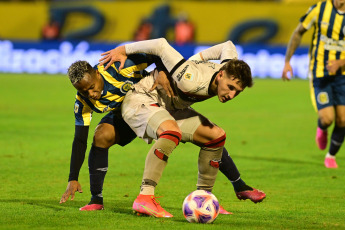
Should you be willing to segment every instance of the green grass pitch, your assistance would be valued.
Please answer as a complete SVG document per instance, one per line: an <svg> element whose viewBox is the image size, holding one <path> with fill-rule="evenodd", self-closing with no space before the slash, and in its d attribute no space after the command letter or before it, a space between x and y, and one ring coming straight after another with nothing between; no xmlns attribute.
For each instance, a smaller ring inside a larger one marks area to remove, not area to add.
<svg viewBox="0 0 345 230"><path fill-rule="evenodd" d="M235 215L220 215L213 224L207 225L187 223L182 214L181 208L184 197L195 189L197 174L197 162L198 148L190 144L180 144L169 159L169 163L156 190L163 207L175 216L170 219L160 219L137 216L132 213L132 203L139 191L146 153L150 146L138 139L126 147L112 146L109 155L109 169L105 180L104 191L105 210L94 212L80 212L78 208L88 203L90 197L87 162L87 157L82 168L79 180L85 192L76 194L75 200L59 205L59 200L67 185L71 148L74 131L74 118L73 111L75 91L66 77L59 75L34 75L0 74L0 229L223 229L345 229L345 152L343 146L338 155L339 169L326 169L323 165L325 152L317 149L314 138L316 126L316 114L310 102L308 81L294 80L287 82L270 79L256 79L253 88L247 89L235 100L224 104L219 103L216 98L192 106L227 131L226 146L237 165L244 180L250 185L266 192L267 197L262 203L256 204L249 201L239 201L235 196L231 183L219 172L213 192L224 207ZM88 146L92 143L93 131L102 115L95 114L91 125Z"/></svg>

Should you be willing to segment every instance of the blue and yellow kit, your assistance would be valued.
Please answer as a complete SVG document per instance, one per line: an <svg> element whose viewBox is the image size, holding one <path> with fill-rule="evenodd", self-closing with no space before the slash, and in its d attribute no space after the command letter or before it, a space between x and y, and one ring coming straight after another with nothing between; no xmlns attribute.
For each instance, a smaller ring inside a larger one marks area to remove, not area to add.
<svg viewBox="0 0 345 230"><path fill-rule="evenodd" d="M330 106L339 105L345 105L345 78L345 68L343 67L339 68L336 73L330 73L327 69L327 61L334 60L345 59L345 12L338 11L334 6L332 0L325 0L327 1L322 1L310 7L308 11L300 20L303 27L308 30L312 27L315 27L309 52L310 59L309 70L309 77L312 83L311 86L311 100L316 111Z"/></svg>
<svg viewBox="0 0 345 230"><path fill-rule="evenodd" d="M141 80L144 76L148 74L145 70L152 62L152 58L148 55L144 54L137 54L133 55L130 55L127 59L122 70L118 72L119 63L113 63L105 72L104 67L105 66L97 65L93 67L98 70L104 81L104 87L100 100L95 100L87 98L78 93L77 93L74 107L75 119L75 125L82 126L89 126L92 116L92 112L103 113L110 111L114 111L119 109L124 98L127 92L131 89L132 85Z"/></svg>
<svg viewBox="0 0 345 230"><path fill-rule="evenodd" d="M313 77L319 78L330 75L345 75L345 68L340 69L337 73L329 73L326 68L327 62L329 60L345 59L345 42L344 38L345 30L345 12L339 12L334 6L332 0L326 0L318 3L310 7L308 11L300 20L304 28L308 30L313 26L315 30L314 30L311 47L309 52L310 58L310 71Z"/></svg>

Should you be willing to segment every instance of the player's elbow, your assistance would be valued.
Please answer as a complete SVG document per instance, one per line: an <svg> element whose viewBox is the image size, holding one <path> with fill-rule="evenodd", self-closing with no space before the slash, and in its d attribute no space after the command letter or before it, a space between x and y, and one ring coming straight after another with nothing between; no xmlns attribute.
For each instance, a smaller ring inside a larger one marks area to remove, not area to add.
<svg viewBox="0 0 345 230"><path fill-rule="evenodd" d="M157 48L159 48L161 50L165 49L163 48L165 47L169 45L169 44L165 38L158 38L157 41L158 45L157 43Z"/></svg>

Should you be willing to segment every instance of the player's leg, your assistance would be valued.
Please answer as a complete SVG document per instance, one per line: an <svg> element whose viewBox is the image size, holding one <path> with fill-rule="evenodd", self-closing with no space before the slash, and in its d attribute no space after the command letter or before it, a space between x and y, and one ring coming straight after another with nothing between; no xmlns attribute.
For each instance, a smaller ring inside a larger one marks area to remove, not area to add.
<svg viewBox="0 0 345 230"><path fill-rule="evenodd" d="M322 150L327 147L328 137L328 132L327 130L334 120L333 94L332 90L331 79L325 78L320 78L314 77L311 81L310 87L311 85L311 92L310 96L315 110L318 111L318 117L316 135L315 139L317 144L318 148Z"/></svg>
<svg viewBox="0 0 345 230"><path fill-rule="evenodd" d="M172 215L163 209L159 204L154 196L154 190L160 179L166 165L169 157L172 152L179 143L181 138L181 132L173 117L163 108L159 106L153 98L144 93L141 93L134 90L129 92L128 92L122 105L122 114L124 119L138 136L150 144L153 139L157 140L152 146L147 155L140 193L133 203L133 210L139 213L150 215L157 217L172 217Z"/></svg>
<svg viewBox="0 0 345 230"><path fill-rule="evenodd" d="M325 166L328 168L337 168L338 166L336 162L335 157L339 150L344 140L345 132L345 83L344 76L337 76L334 78L334 82L332 82L333 96L335 107L335 124L332 132L329 151L326 155L325 160Z"/></svg>
<svg viewBox="0 0 345 230"><path fill-rule="evenodd" d="M316 142L319 148L319 149L323 150L327 147L328 137L328 127L333 123L335 116L334 108L333 106L329 106L323 108L318 111L318 121L316 135Z"/></svg>
<svg viewBox="0 0 345 230"><path fill-rule="evenodd" d="M234 188L236 195L240 200L244 200L249 199L253 202L255 203L260 202L266 197L266 194L262 191L256 189L249 186L244 182L240 176L240 174L234 162L228 153L225 147L223 149L221 163L219 169L228 179L232 184Z"/></svg>
<svg viewBox="0 0 345 230"><path fill-rule="evenodd" d="M104 208L103 203L103 197L102 193L104 180L108 169L108 150L112 145L117 144L123 146L131 142L136 136L134 132L130 128L123 120L119 112L110 112L102 119L98 125L95 130L92 147L91 147L89 155L89 162L90 188L92 196L89 204L81 208L80 210L101 210Z"/></svg>
<svg viewBox="0 0 345 230"><path fill-rule="evenodd" d="M156 200L154 196L155 188L159 182L163 172L167 164L170 155L179 143L181 139L181 131L174 120L164 120L171 117L167 111L162 110L152 116L148 123L148 133L152 133L155 131L158 138L149 151L146 158L145 165L140 193L133 204L133 209L139 213L150 215L157 217L172 217L172 215L163 209ZM159 122L163 119L162 123Z"/></svg>
<svg viewBox="0 0 345 230"><path fill-rule="evenodd" d="M328 168L337 168L338 166L336 162L336 155L344 141L345 133L345 106L336 106L336 119L334 127L332 132L329 150L325 157L325 166Z"/></svg>

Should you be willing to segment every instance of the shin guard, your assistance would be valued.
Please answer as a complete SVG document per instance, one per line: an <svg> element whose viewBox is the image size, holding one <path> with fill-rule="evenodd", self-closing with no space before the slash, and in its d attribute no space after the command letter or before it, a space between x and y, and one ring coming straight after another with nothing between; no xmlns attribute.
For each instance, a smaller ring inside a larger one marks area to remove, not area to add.
<svg viewBox="0 0 345 230"><path fill-rule="evenodd" d="M168 160L169 156L179 143L181 139L181 134L177 132L173 131L166 131L161 134L158 139L153 145L149 151L145 162L145 166L143 178L141 188L141 194L148 195L153 195L154 188L158 183L161 177Z"/></svg>
<svg viewBox="0 0 345 230"><path fill-rule="evenodd" d="M212 191L221 161L222 154L225 142L226 136L224 135L219 138L204 144L204 146L200 148L198 163L198 170L199 168L198 176L197 189L201 189L206 190L211 192Z"/></svg>

